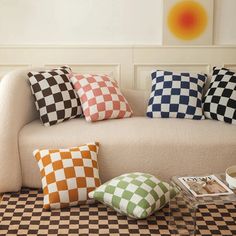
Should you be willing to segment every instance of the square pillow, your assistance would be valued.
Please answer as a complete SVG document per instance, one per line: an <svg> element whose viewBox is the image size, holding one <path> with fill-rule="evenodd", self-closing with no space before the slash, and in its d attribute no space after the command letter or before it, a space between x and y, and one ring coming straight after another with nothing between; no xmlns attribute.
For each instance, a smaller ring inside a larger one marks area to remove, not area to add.
<svg viewBox="0 0 236 236"><path fill-rule="evenodd" d="M213 70L212 80L211 81L210 86L203 100L203 105L204 113L205 117L210 119L222 121L232 124L236 124L236 73L229 70L225 68L220 68L214 67Z"/></svg>
<svg viewBox="0 0 236 236"><path fill-rule="evenodd" d="M92 192L89 193L89 197L93 198L98 201L112 208L118 212L129 217L139 219L146 218L155 212L163 207L168 203L171 198L175 197L177 191L173 188L167 183L161 181L152 175L138 172L133 173L125 174L115 178L106 183L102 185Z"/></svg>
<svg viewBox="0 0 236 236"><path fill-rule="evenodd" d="M70 78L77 92L81 102L84 115L87 121L95 121L108 119L123 118L132 116L132 111L127 101L123 95L118 87L117 82L108 76L107 75L77 74Z"/></svg>
<svg viewBox="0 0 236 236"><path fill-rule="evenodd" d="M204 86L207 79L207 75L188 73L177 73L166 71L157 70L151 74L152 78L152 92L151 92L147 110L147 116L151 118L155 118L159 117L164 118L185 118L199 120L204 119L202 107L202 95Z"/></svg>
<svg viewBox="0 0 236 236"><path fill-rule="evenodd" d="M36 108L39 112L41 120L45 126L50 126L82 115L82 110L79 98L78 97L68 76L72 73L71 69L65 66L60 68L47 71L33 72L33 71L28 73L29 80L31 87L32 93L35 99Z"/></svg>
<svg viewBox="0 0 236 236"><path fill-rule="evenodd" d="M98 143L91 143L86 145L65 149L51 149L35 150L33 153L38 163L42 180L42 185L44 197L44 209L57 209L92 202L88 197L88 193L100 186L100 182L97 158L99 146Z"/></svg>

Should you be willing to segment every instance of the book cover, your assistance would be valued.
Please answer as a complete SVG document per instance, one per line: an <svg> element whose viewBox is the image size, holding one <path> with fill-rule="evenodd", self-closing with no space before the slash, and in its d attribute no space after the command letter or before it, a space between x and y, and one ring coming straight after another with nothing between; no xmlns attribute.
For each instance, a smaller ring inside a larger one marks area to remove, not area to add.
<svg viewBox="0 0 236 236"><path fill-rule="evenodd" d="M225 195L233 194L233 191L226 186L221 180L214 175L209 175L207 176L194 176L180 177L178 178L183 185L196 197L214 196Z"/></svg>

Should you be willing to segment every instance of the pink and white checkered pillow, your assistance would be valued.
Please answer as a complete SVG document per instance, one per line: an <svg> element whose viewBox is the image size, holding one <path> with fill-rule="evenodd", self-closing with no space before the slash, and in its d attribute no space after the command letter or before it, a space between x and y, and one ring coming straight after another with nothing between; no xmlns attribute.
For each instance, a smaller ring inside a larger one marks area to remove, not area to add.
<svg viewBox="0 0 236 236"><path fill-rule="evenodd" d="M106 75L81 74L76 74L71 77L71 80L80 99L84 115L87 121L95 121L108 119L123 118L132 116L132 111L127 101L121 92L118 86L116 81Z"/></svg>

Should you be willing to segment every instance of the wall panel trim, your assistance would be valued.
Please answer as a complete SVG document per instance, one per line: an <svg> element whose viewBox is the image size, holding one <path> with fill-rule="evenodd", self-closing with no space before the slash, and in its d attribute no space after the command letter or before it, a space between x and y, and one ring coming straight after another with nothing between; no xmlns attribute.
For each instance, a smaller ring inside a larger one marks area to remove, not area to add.
<svg viewBox="0 0 236 236"><path fill-rule="evenodd" d="M16 69L22 69L34 67L54 67L62 65L70 65L76 72L89 73L95 73L108 74L112 76L117 80L121 87L127 88L147 90L150 86L150 82L149 78L152 70L160 68L168 70L196 72L200 73L203 72L210 75L213 66L226 66L236 71L236 45L192 46L165 46L149 44L145 45L137 44L101 44L97 45L83 44L57 45L0 45L0 78L9 71Z"/></svg>

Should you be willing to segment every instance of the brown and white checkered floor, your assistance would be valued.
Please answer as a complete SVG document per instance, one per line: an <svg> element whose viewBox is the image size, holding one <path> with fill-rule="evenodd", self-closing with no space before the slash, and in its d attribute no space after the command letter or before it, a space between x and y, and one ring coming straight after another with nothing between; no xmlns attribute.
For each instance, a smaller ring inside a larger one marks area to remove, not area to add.
<svg viewBox="0 0 236 236"><path fill-rule="evenodd" d="M159 235L163 236L172 235L169 229L168 224L169 211L168 206L159 212L145 220L134 220L118 214L114 211L101 204L95 204L90 206L83 206L66 209L50 211L46 211L42 209L42 203L43 197L42 193L35 190L29 190L25 189L17 194L4 194L0 207L0 235L37 235L41 236L46 235L97 235L120 235L124 236L128 235L137 236ZM236 209L234 205L228 205L226 206L218 206L202 207L197 217L198 224L197 235L236 235Z"/></svg>

